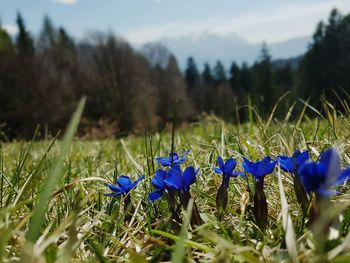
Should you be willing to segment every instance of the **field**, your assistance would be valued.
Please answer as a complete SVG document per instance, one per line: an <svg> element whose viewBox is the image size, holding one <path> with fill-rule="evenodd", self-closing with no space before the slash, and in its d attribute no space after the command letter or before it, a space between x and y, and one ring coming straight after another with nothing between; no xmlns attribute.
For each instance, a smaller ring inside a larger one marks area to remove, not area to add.
<svg viewBox="0 0 350 263"><path fill-rule="evenodd" d="M212 167L217 165L218 156L235 158L238 164L236 170L242 171L242 156L252 160L258 160L268 155L274 158L280 155L292 155L295 149L308 150L315 161L324 148L336 147L341 154L342 168L350 163L350 144L349 140L350 118L334 114L330 107L326 117L309 118L302 113L296 120L275 121L273 117L263 120L256 116L252 117L250 122L242 125L231 125L213 117L208 117L183 129L177 129L174 138L174 150L180 154L190 149L185 165L192 165L200 170L196 182L190 187L204 224L193 228L189 222L191 203L189 209L181 211L182 225L174 224L166 200L162 198L152 203L148 201L148 194L154 189L151 182L157 168L162 168L155 161L156 156L168 156L172 147L171 132L148 134L143 137L130 136L122 139L99 141L87 141L73 138L82 108L82 104L74 116L63 140L54 140L35 142L2 143L0 161L0 262L161 262L165 261L182 262L350 262L350 236L347 231L350 224L350 193L347 184L337 187L340 194L331 197L331 204L317 220L318 229L309 228L295 196L292 177L276 167L273 173L266 176L264 187L268 205L268 225L264 232L257 225L252 212L254 180L251 176L230 179L227 209L221 218L217 213L215 199L221 180L220 175L214 173ZM134 180L145 174L145 179L129 193L134 208L131 218L125 220L123 206L125 197L108 197L103 194L111 191L103 183L113 183L119 175L128 175ZM332 230L323 235L317 230L326 228L326 222L332 222Z"/></svg>

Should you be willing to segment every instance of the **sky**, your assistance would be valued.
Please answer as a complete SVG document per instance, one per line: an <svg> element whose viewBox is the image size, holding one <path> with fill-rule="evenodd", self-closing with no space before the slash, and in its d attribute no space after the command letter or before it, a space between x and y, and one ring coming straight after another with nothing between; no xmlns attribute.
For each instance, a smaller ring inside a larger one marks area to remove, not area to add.
<svg viewBox="0 0 350 263"><path fill-rule="evenodd" d="M292 38L311 35L320 20L326 20L332 8L337 7L343 14L350 13L350 0L223 0L0 0L0 19L2 26L12 34L16 33L15 19L17 11L21 13L30 31L36 34L40 31L44 15L47 14L57 26L63 26L70 34L79 39L96 30L103 31L111 31L125 38L135 45L139 45L165 38L188 37L195 37L205 33L209 33L224 36L235 34L253 43L260 43L264 41L268 43L282 42Z"/></svg>

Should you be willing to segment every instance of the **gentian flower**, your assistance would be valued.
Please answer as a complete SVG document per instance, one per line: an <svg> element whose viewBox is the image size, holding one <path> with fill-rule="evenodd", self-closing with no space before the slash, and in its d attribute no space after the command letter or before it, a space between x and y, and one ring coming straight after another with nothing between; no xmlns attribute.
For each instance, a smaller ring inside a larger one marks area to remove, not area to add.
<svg viewBox="0 0 350 263"><path fill-rule="evenodd" d="M186 157L190 151L191 150L188 150L179 158L178 154L176 152L172 153L170 153L169 157L158 157L157 156L156 161L164 167L172 167L178 165L179 165L185 162L186 158Z"/></svg>
<svg viewBox="0 0 350 263"><path fill-rule="evenodd" d="M336 193L329 190L330 188L341 184L348 180L350 176L350 167L346 168L345 170L341 170L340 165L340 158L339 154L335 148L329 148L322 153L318 162L309 161L300 166L298 173L307 193L314 192L322 196L330 196Z"/></svg>
<svg viewBox="0 0 350 263"><path fill-rule="evenodd" d="M196 177L198 173L199 169L195 170L193 166L187 167L183 173L179 165L175 165L169 170L166 175L163 172L158 175L157 182L152 182L156 187L156 189L159 189L159 193L165 189L170 192L173 191L177 191L180 198L180 202L185 209L187 208L189 201L191 197L190 190L190 186L196 181ZM192 226L198 225L202 225L202 220L199 213L196 203L193 202L191 222ZM150 194L151 198L159 196L154 192Z"/></svg>
<svg viewBox="0 0 350 263"><path fill-rule="evenodd" d="M301 207L304 215L305 216L307 215L309 206L309 198L302 183L301 183L299 174L297 172L299 167L304 163L310 159L308 151L301 152L298 150L296 150L291 157L285 156L279 156L278 159L281 169L286 172L290 173L293 177L293 185L297 200Z"/></svg>
<svg viewBox="0 0 350 263"><path fill-rule="evenodd" d="M104 184L109 187L112 192L112 193L103 194L106 196L110 196L115 197L128 194L130 190L131 190L136 187L139 182L143 179L144 179L144 175L139 178L134 182L132 182L130 178L127 176L123 175L119 177L116 182L116 185L113 185L108 183Z"/></svg>
<svg viewBox="0 0 350 263"><path fill-rule="evenodd" d="M132 217L132 215L134 212L134 207L132 206L131 197L131 196L127 194L134 188L135 188L142 179L144 179L144 175L139 178L134 182L132 182L130 178L128 176L122 175L117 179L116 184L117 185L113 185L108 183L104 184L111 189L112 193L108 193L104 195L109 196L116 197L121 196L125 196L124 201L124 219L126 222L130 222Z"/></svg>
<svg viewBox="0 0 350 263"><path fill-rule="evenodd" d="M218 174L222 174L224 178L234 177L241 176L245 176L245 174L241 172L234 172L234 170L236 166L236 160L232 158L229 159L224 163L223 159L219 156L218 159L218 163L219 167L213 167L214 172Z"/></svg>
<svg viewBox="0 0 350 263"><path fill-rule="evenodd" d="M158 199L162 197L163 194L166 189L166 184L165 186L164 180L166 179L167 173L167 172L161 169L158 169L156 172L155 177L152 179L152 183L156 190L155 191L150 193L149 196L149 201L153 202Z"/></svg>
<svg viewBox="0 0 350 263"><path fill-rule="evenodd" d="M306 162L299 167L298 174L303 185L307 193L315 193L312 203L308 212L309 218L308 225L315 226L311 228L316 231L314 234L319 235L319 234L326 235L331 221L324 223L325 228L321 227L321 231L316 229L320 229L317 223L320 215L326 211L330 205L330 196L331 196L337 193L329 189L341 184L348 180L350 176L350 167L348 167L344 170L341 170L340 163L340 158L339 154L335 148L329 148L322 153L319 158L319 161L315 162L311 161Z"/></svg>
<svg viewBox="0 0 350 263"><path fill-rule="evenodd" d="M165 185L169 187L177 190L183 192L188 192L189 190L190 185L194 183L196 180L196 176L199 170L199 169L195 170L193 166L191 166L187 167L183 173L182 172L180 166L177 165L173 167L168 171L168 175L167 177L164 181Z"/></svg>
<svg viewBox="0 0 350 263"><path fill-rule="evenodd" d="M218 159L218 163L219 167L213 167L214 172L222 175L222 182L218 190L216 197L216 206L219 213L219 216L222 217L222 212L226 209L228 198L228 194L229 180L231 177L244 176L245 176L245 174L241 172L234 172L234 170L236 166L236 160L232 158L229 159L224 163L223 159L219 156Z"/></svg>
<svg viewBox="0 0 350 263"><path fill-rule="evenodd" d="M255 163L248 160L249 159L244 158L243 167L245 171L246 172L252 174L255 180L258 181L263 180L264 176L268 174L272 173L277 162L278 161L272 161L270 157L268 156L266 157L260 161L255 162Z"/></svg>
<svg viewBox="0 0 350 263"><path fill-rule="evenodd" d="M255 180L254 206L254 214L256 222L263 232L266 228L268 220L268 213L266 196L263 189L264 177L268 174L272 173L277 162L278 161L272 161L270 157L268 156L260 161L254 163L244 158L243 167L246 172L252 174Z"/></svg>
<svg viewBox="0 0 350 263"><path fill-rule="evenodd" d="M167 199L170 211L171 211L172 217L178 224L181 224L181 220L178 209L177 208L176 195L175 197L176 190L173 189L169 187L165 184L165 179L169 176L167 171L160 169L158 169L153 179L152 180L152 184L155 188L155 191L149 193L148 199L151 203L157 200L162 197L165 191L166 191L167 195ZM178 225L173 226L177 229Z"/></svg>
<svg viewBox="0 0 350 263"><path fill-rule="evenodd" d="M308 151L301 152L298 150L296 150L291 157L285 156L279 156L278 159L281 169L286 172L293 174L296 172L300 165L310 159Z"/></svg>

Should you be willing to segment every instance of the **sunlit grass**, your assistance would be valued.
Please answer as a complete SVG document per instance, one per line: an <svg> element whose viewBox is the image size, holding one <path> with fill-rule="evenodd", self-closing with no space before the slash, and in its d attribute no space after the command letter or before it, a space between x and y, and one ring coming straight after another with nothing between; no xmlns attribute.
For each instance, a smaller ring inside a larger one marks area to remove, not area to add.
<svg viewBox="0 0 350 263"><path fill-rule="evenodd" d="M349 118L333 114L330 107L326 117L309 118L302 113L297 120L275 121L273 117L263 120L257 116L250 123L237 126L227 124L213 117L209 117L176 132L174 144L176 151L181 153L188 149L192 149L186 162L201 170L191 190L205 224L195 229L184 226L182 233L174 233L171 227L170 216L166 201L162 199L153 203L148 202L148 193L152 190L151 179L158 166L154 161L154 157L167 155L171 150L171 134L166 132L139 137L130 136L121 140L90 141L76 140L70 145L70 152L64 157L64 146L57 141L3 143L0 158L0 207L0 262L29 261L66 262L71 258L75 261L159 262L173 260L178 263L183 259L213 262L249 262L266 261L271 262L292 261L291 256L295 256L293 260L303 262L315 262L326 259L336 262L347 262L350 257L348 229L350 224L350 197L348 185L338 188L343 194L332 198L332 206L325 214L341 215L342 221L336 223L324 249L320 250L318 241L304 223L301 209L297 203L293 187L293 179L287 174L280 172L282 182L278 181L278 168L264 180L268 205L269 219L267 230L263 233L255 224L252 212L253 179L238 178L230 182L228 205L223 220L218 220L215 205L215 195L222 179L212 171L218 155L237 158L238 164L236 170L241 170L242 156L256 160L268 155L274 158L282 154L291 155L295 149L308 149L314 159L327 147L334 146L340 150L343 165L350 164ZM113 182L121 174L129 175L134 180L143 174L147 177L130 193L135 211L130 222L124 222L122 198L109 198L102 194L108 192L103 182ZM48 207L43 218L43 227L40 223L31 230L34 219L40 217L34 212L43 197L40 193L50 175L54 175L58 182L45 200ZM58 158L63 158L63 165L54 173ZM283 223L291 219L293 231ZM282 214L281 200L285 209ZM184 219L189 214L183 211ZM25 245L33 241L32 247ZM289 238L286 243L286 232Z"/></svg>

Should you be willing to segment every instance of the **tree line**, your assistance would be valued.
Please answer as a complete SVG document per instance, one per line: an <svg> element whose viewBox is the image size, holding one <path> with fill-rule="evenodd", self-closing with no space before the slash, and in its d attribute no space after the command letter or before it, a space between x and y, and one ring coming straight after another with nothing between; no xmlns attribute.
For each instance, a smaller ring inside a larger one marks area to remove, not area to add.
<svg viewBox="0 0 350 263"><path fill-rule="evenodd" d="M253 65L237 65L234 61L228 71L219 60L213 67L207 63L201 72L191 56L183 73L179 68L176 59L166 48L155 44L146 45L140 50L136 50L123 39L111 33L103 33L97 32L79 41L74 40L64 28L55 26L48 16L44 18L42 29L39 35L34 37L26 27L23 17L18 13L16 21L19 33L13 38L0 26L0 139L30 138L38 126L41 135L54 134L65 127L79 99L85 95L87 102L81 127L81 135L86 133L98 136L115 136L132 133L142 133L147 129L160 130L175 118L178 123L195 121L203 114L214 114L228 121L243 122L248 118L247 104L253 105L262 117L268 115L280 97L288 93L276 112L276 116L283 116L297 99L303 99L316 108L322 107L320 95L324 95L332 105L340 104L339 110L346 109L346 98L350 87L350 15L343 16L337 10L333 10L326 23L322 22L318 24L307 52L301 57L298 67L287 62L282 65L275 63L270 57L267 45L263 45L260 56Z"/></svg>

